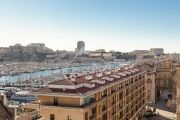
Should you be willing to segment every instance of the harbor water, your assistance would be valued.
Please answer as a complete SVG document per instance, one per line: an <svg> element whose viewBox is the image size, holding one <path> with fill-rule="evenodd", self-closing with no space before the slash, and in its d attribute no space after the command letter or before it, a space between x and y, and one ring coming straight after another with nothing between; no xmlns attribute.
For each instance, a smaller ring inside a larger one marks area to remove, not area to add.
<svg viewBox="0 0 180 120"><path fill-rule="evenodd" d="M43 77L52 76L54 74L65 74L81 72L85 72L93 70L104 69L118 67L123 65L127 65L129 63L125 62L121 63L123 62L119 63L108 63L104 64L96 63L85 65L75 66L64 68L56 69L52 69L41 71L34 72L30 73L23 73L16 75L10 76L12 75L4 76L0 77L0 83L11 82L11 83L21 80L19 81L34 79Z"/></svg>

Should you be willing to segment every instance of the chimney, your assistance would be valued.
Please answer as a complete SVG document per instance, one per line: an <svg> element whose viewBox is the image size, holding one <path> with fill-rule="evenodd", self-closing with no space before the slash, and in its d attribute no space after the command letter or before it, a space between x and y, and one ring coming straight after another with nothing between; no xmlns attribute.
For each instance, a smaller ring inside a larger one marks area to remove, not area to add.
<svg viewBox="0 0 180 120"><path fill-rule="evenodd" d="M76 79L73 77L72 78L71 76L70 81L75 82Z"/></svg>
<svg viewBox="0 0 180 120"><path fill-rule="evenodd" d="M102 72L100 72L95 75L98 77L102 77Z"/></svg>

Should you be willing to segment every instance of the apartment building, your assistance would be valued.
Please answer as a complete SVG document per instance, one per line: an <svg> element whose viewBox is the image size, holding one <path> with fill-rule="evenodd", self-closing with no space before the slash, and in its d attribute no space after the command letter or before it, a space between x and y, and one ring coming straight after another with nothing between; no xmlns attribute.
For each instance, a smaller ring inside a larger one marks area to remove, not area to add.
<svg viewBox="0 0 180 120"><path fill-rule="evenodd" d="M176 82L176 108L177 120L179 120L180 118L180 63L177 64L173 66L177 67L176 68L176 74L174 78L175 78Z"/></svg>
<svg viewBox="0 0 180 120"><path fill-rule="evenodd" d="M146 100L146 81L145 76L146 72L138 68L131 68L126 67L122 68L116 69L94 72L83 75L82 74L68 75L66 79L57 81L50 83L47 88L40 89L34 92L34 93L38 95L38 98L41 102L41 116L46 120L137 120L141 117L145 110Z"/></svg>
<svg viewBox="0 0 180 120"><path fill-rule="evenodd" d="M154 104L156 101L157 96L156 95L156 68L154 66L150 67L151 66L147 67L147 72L146 76L145 76L147 80L147 85L146 83L147 87L146 86L147 89L147 103Z"/></svg>
<svg viewBox="0 0 180 120"><path fill-rule="evenodd" d="M147 102L150 103L155 103L160 100L170 100L175 99L176 91L176 82L177 80L175 79L176 73L176 68L173 64L173 61L169 60L164 60L162 61L150 62L150 61L143 63L142 62L140 66L143 67L141 68L147 71L145 76L147 80Z"/></svg>
<svg viewBox="0 0 180 120"><path fill-rule="evenodd" d="M167 99L172 99L173 95L174 97L175 98L174 94L175 96L175 90L174 90L176 87L176 82L174 78L174 77L176 73L176 69L173 65L173 61L169 60L164 60L166 61L161 61L158 67L157 66L156 76L156 80L157 98L158 100Z"/></svg>

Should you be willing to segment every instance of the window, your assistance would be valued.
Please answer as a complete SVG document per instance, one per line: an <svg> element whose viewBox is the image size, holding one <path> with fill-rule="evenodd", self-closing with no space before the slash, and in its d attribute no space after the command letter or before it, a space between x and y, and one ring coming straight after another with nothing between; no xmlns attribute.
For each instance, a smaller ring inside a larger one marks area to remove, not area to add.
<svg viewBox="0 0 180 120"><path fill-rule="evenodd" d="M119 105L119 109L120 111L123 107L123 105L122 101L120 101Z"/></svg>
<svg viewBox="0 0 180 120"><path fill-rule="evenodd" d="M107 120L107 113L106 113L104 114L103 115L102 120Z"/></svg>
<svg viewBox="0 0 180 120"><path fill-rule="evenodd" d="M120 83L119 86L119 91L122 87L122 83Z"/></svg>
<svg viewBox="0 0 180 120"><path fill-rule="evenodd" d="M107 96L107 89L106 89L102 91L101 94L102 98L106 96Z"/></svg>
<svg viewBox="0 0 180 120"><path fill-rule="evenodd" d="M69 116L68 114L68 120L72 120L72 116Z"/></svg>
<svg viewBox="0 0 180 120"><path fill-rule="evenodd" d="M123 112L121 111L119 115L119 119L121 119L123 116Z"/></svg>
<svg viewBox="0 0 180 120"><path fill-rule="evenodd" d="M111 93L114 93L116 90L115 86L112 86L111 89Z"/></svg>
<svg viewBox="0 0 180 120"><path fill-rule="evenodd" d="M125 82L125 86L128 86L129 85L129 81L128 80Z"/></svg>
<svg viewBox="0 0 180 120"><path fill-rule="evenodd" d="M92 110L92 114L96 114L97 112L96 113L97 108L95 106Z"/></svg>
<svg viewBox="0 0 180 120"><path fill-rule="evenodd" d="M102 111L105 111L107 108L106 101L103 101L102 106Z"/></svg>
<svg viewBox="0 0 180 120"><path fill-rule="evenodd" d="M126 96L129 95L129 89L127 87L126 92Z"/></svg>
<svg viewBox="0 0 180 120"><path fill-rule="evenodd" d="M166 80L164 80L164 86L166 86Z"/></svg>
<svg viewBox="0 0 180 120"><path fill-rule="evenodd" d="M115 107L113 107L112 110L112 115L116 114L115 113Z"/></svg>
<svg viewBox="0 0 180 120"><path fill-rule="evenodd" d="M119 94L119 99L120 101L123 97L123 93L121 91Z"/></svg>
<svg viewBox="0 0 180 120"><path fill-rule="evenodd" d="M57 97L54 97L54 105L58 106L56 105L58 105L58 101Z"/></svg>
<svg viewBox="0 0 180 120"><path fill-rule="evenodd" d="M115 96L112 96L111 100L111 104L114 105L115 103Z"/></svg>
<svg viewBox="0 0 180 120"><path fill-rule="evenodd" d="M50 114L50 120L55 120L55 115L54 114Z"/></svg>
<svg viewBox="0 0 180 120"><path fill-rule="evenodd" d="M89 112L85 113L85 120L88 120L88 113Z"/></svg>

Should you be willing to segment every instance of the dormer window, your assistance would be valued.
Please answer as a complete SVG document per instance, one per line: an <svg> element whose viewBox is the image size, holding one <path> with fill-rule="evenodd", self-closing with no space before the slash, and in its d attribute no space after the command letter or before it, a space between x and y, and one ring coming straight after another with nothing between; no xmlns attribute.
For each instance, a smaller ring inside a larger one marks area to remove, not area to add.
<svg viewBox="0 0 180 120"><path fill-rule="evenodd" d="M102 73L97 73L96 76L98 77L102 77Z"/></svg>
<svg viewBox="0 0 180 120"><path fill-rule="evenodd" d="M75 78L73 77L69 79L74 82L75 80Z"/></svg>
<svg viewBox="0 0 180 120"><path fill-rule="evenodd" d="M89 75L85 76L86 81L87 80L89 80L93 79L93 76L92 75Z"/></svg>
<svg viewBox="0 0 180 120"><path fill-rule="evenodd" d="M111 73L111 71L105 71L106 76L107 75L110 75Z"/></svg>

